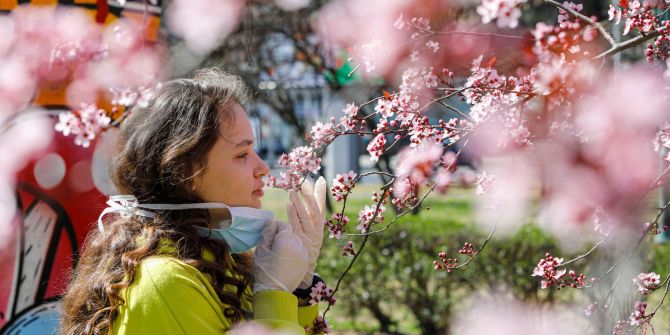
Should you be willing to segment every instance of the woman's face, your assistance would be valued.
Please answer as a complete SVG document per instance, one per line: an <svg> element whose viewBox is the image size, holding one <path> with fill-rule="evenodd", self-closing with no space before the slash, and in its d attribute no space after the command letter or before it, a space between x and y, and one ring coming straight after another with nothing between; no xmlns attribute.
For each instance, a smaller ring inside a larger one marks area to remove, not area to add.
<svg viewBox="0 0 670 335"><path fill-rule="evenodd" d="M233 115L232 123L224 124L220 130L221 135L207 155L207 163L203 172L194 179L195 192L206 202L213 202L224 203L230 206L239 206L260 208L263 194L263 184L262 177L269 173L269 167L255 152L253 148L254 139L249 120L244 110L239 104L235 103L229 107Z"/></svg>

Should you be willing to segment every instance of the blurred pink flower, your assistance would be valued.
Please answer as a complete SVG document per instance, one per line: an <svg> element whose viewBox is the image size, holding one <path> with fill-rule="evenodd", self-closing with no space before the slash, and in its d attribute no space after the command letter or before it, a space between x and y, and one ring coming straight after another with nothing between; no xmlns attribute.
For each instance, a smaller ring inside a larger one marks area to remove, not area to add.
<svg viewBox="0 0 670 335"><path fill-rule="evenodd" d="M292 11L300 9L305 7L308 6L311 1L312 0L274 0L274 3L280 8L286 11Z"/></svg>
<svg viewBox="0 0 670 335"><path fill-rule="evenodd" d="M483 0L481 5L477 7L477 13L482 16L482 22L486 24L497 18L497 26L503 28L503 27L516 28L518 24L518 20L521 16L520 5L526 2L526 0Z"/></svg>
<svg viewBox="0 0 670 335"><path fill-rule="evenodd" d="M208 54L224 41L223 40L236 28L245 1L239 0L173 0L167 9L165 18L169 29L176 35L184 39L189 48L195 52L201 54Z"/></svg>
<svg viewBox="0 0 670 335"><path fill-rule="evenodd" d="M400 162L397 169L397 174L400 176L410 176L419 183L423 183L435 173L435 163L439 161L442 157L443 150L443 146L430 142L428 142L416 148L406 147L399 153L398 161Z"/></svg>
<svg viewBox="0 0 670 335"><path fill-rule="evenodd" d="M9 241L4 234L9 232L11 221L14 217L16 206L16 202L14 198L14 190L16 174L22 169L29 160L35 158L41 152L46 149L51 142L53 135L53 122L43 110L36 109L32 111L17 122L0 133L0 157L3 161L0 165L0 248L4 241Z"/></svg>
<svg viewBox="0 0 670 335"><path fill-rule="evenodd" d="M406 39L406 32L393 28L402 10L414 2L410 0L393 1L377 0L364 1L352 0L337 0L329 2L320 9L314 22L315 30L324 40L332 42L342 47L351 48L351 56L357 65L361 65L366 72L373 72L384 75L390 72L401 55L403 43Z"/></svg>
<svg viewBox="0 0 670 335"><path fill-rule="evenodd" d="M563 308L548 306L540 308L531 304L527 305L507 297L497 296L490 297L491 296L474 298L458 304L463 307L456 312L453 325L454 333L462 335L488 334L503 335L579 335L584 334L584 326L579 315Z"/></svg>

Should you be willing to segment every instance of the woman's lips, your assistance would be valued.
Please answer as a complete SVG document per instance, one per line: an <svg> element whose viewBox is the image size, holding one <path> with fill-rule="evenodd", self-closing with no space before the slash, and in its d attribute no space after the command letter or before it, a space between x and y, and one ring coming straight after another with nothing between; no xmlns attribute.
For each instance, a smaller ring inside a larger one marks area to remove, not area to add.
<svg viewBox="0 0 670 335"><path fill-rule="evenodd" d="M261 189L253 191L253 194L259 197L262 197L264 195L264 191Z"/></svg>

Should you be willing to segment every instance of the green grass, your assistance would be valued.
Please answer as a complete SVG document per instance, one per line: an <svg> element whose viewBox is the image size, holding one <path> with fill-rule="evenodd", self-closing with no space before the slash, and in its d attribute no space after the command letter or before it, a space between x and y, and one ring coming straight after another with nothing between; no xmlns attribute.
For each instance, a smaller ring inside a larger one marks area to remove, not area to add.
<svg viewBox="0 0 670 335"><path fill-rule="evenodd" d="M471 189L459 189L455 188L443 195L433 193L424 201L422 210L416 215L409 213L399 218L393 225L402 227L422 235L433 235L438 231L445 234L444 228L451 230L473 224L475 219L472 204L475 196ZM379 191L379 185L362 184L356 186L347 201L345 213L351 220L347 228L347 233L356 233L355 224L359 211L366 205L374 205L371 199L372 191ZM276 219L283 221L287 220L286 207L288 196L284 190L268 189L263 200L263 209L274 211ZM379 229L385 227L395 215L388 204L385 213L385 222L372 228ZM330 199L335 211L340 211L342 207L342 202L335 202Z"/></svg>

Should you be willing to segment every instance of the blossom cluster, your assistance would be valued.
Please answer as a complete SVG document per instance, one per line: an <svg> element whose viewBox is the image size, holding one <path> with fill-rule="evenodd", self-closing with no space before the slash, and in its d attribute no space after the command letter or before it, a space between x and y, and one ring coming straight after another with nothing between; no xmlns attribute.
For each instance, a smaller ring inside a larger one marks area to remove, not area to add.
<svg viewBox="0 0 670 335"><path fill-rule="evenodd" d="M527 1L525 0L483 0L481 5L477 7L477 13L482 16L482 22L486 24L497 18L497 26L502 27L517 28L518 21L521 16L520 6Z"/></svg>
<svg viewBox="0 0 670 335"><path fill-rule="evenodd" d="M341 235L344 231L345 227L349 222L349 218L341 213L338 212L333 214L332 218L328 219L326 223L327 228L329 232L329 238L333 238L340 239Z"/></svg>
<svg viewBox="0 0 670 335"><path fill-rule="evenodd" d="M656 31L658 35L653 42L648 44L645 50L645 56L650 63L655 59L663 61L667 59L670 54L668 47L670 43L670 21L666 20L661 20L652 10L656 8L663 10L667 9L668 5L667 1L646 1L642 3L638 0L623 0L616 6L610 4L608 12L609 16L609 20L614 22L614 24L619 24L623 18L625 18L623 36L627 35L632 30L636 30L643 34L648 34Z"/></svg>
<svg viewBox="0 0 670 335"><path fill-rule="evenodd" d="M331 190L331 194L336 201L340 201L344 199L354 187L357 174L352 171L350 171L344 174L337 174L333 180Z"/></svg>
<svg viewBox="0 0 670 335"><path fill-rule="evenodd" d="M452 258L448 257L446 252L439 252L438 256L440 260L433 260L434 270L439 271L446 271L450 273L459 266L459 262L457 258ZM471 259L475 256L477 252L471 243L465 242L463 246L458 250L459 254L466 256Z"/></svg>
<svg viewBox="0 0 670 335"><path fill-rule="evenodd" d="M321 301L327 301L330 305L334 305L337 299L333 295L333 289L327 287L324 282L319 282L316 286L312 287L310 294L310 299L309 301L310 305L315 305Z"/></svg>
<svg viewBox="0 0 670 335"><path fill-rule="evenodd" d="M633 279L633 283L638 284L638 290L641 294L645 295L649 294L653 290L657 289L660 283L660 275L653 272L649 273L640 273L637 277Z"/></svg>
<svg viewBox="0 0 670 335"><path fill-rule="evenodd" d="M312 327L309 327L309 326L305 328L305 333L308 334L314 334L312 335L321 334L330 334L332 330L330 325L327 319L324 318L323 315L318 315L316 319L313 322L313 323Z"/></svg>
<svg viewBox="0 0 670 335"><path fill-rule="evenodd" d="M55 130L62 133L64 136L75 135L74 143L83 147L89 147L92 140L102 131L110 125L111 119L103 109L98 108L96 104L82 104L78 110L62 112L58 114L58 122L55 126Z"/></svg>
<svg viewBox="0 0 670 335"><path fill-rule="evenodd" d="M275 176L267 176L266 185L272 187L280 188L288 190L297 189L302 181L304 175L308 173L315 173L320 169L321 159L316 153L312 147L308 146L295 147L289 154L282 154L277 161L278 166L281 168L287 169L287 172L281 172L279 178Z"/></svg>
<svg viewBox="0 0 670 335"><path fill-rule="evenodd" d="M437 256L441 259L439 260L434 260L433 262L434 266L434 270L439 271L446 271L450 274L454 269L458 267L458 259L448 257L446 252L440 252Z"/></svg>
<svg viewBox="0 0 670 335"><path fill-rule="evenodd" d="M379 206L375 205L367 205L362 209L360 210L358 219L359 223L356 228L358 230L362 233L366 233L370 231L370 226L374 224L380 223L384 221L383 213L385 212L385 207L383 204L379 204Z"/></svg>
<svg viewBox="0 0 670 335"><path fill-rule="evenodd" d="M564 10L560 8L558 17L559 25L557 26L548 25L543 22L539 22L533 31L535 42L533 49L534 52L542 62L546 62L556 55L561 55L568 57L581 54L588 55L588 51L583 50L583 44L594 41L598 34L598 30L593 27L586 25L580 20L576 18L571 19L572 15L568 13ZM577 12L582 11L583 5L570 2L564 2L563 5Z"/></svg>
<svg viewBox="0 0 670 335"><path fill-rule="evenodd" d="M648 317L646 314L647 303L645 302L637 301L634 306L633 312L631 314L629 318L629 324L632 326L639 326L646 322Z"/></svg>
<svg viewBox="0 0 670 335"><path fill-rule="evenodd" d="M356 254L353 241L348 241L346 245L343 247L342 252L342 256L355 256Z"/></svg>
<svg viewBox="0 0 670 335"><path fill-rule="evenodd" d="M554 286L559 289L567 287L576 288L580 288L586 286L586 278L584 274L577 275L573 270L568 271L565 269L558 269L561 265L563 261L563 258L555 258L550 253L546 253L544 258L540 260L538 264L534 269L532 276L542 277L541 288L544 289Z"/></svg>

